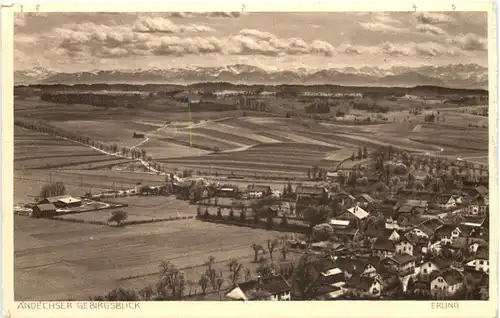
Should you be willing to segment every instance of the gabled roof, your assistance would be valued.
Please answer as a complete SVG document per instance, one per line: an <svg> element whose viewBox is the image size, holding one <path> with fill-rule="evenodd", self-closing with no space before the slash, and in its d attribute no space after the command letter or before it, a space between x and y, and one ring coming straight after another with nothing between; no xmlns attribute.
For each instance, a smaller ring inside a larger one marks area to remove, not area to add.
<svg viewBox="0 0 500 318"><path fill-rule="evenodd" d="M443 205L448 203L451 198L453 198L453 196L451 195L439 195L435 197L434 202L438 204L443 204Z"/></svg>
<svg viewBox="0 0 500 318"><path fill-rule="evenodd" d="M475 188L475 189L479 194L483 196L487 196L489 192L489 189L486 187L482 185L480 185Z"/></svg>
<svg viewBox="0 0 500 318"><path fill-rule="evenodd" d="M386 238L377 238L372 247L372 249L377 250L390 251L394 251L395 249L394 242Z"/></svg>
<svg viewBox="0 0 500 318"><path fill-rule="evenodd" d="M444 224L444 225L437 229L435 233L435 235L439 237L443 237L450 236L452 231L459 227L457 225L449 224Z"/></svg>
<svg viewBox="0 0 500 318"><path fill-rule="evenodd" d="M326 273L330 270L334 269L338 267L336 263L336 262L329 258L325 258L323 259L319 259L315 262L314 263L314 269L320 273Z"/></svg>
<svg viewBox="0 0 500 318"><path fill-rule="evenodd" d="M390 259L397 263L399 265L403 265L413 261L415 261L415 257L409 254L405 253L398 253L393 256Z"/></svg>
<svg viewBox="0 0 500 318"><path fill-rule="evenodd" d="M352 214L359 219L363 219L369 216L369 213L364 210L360 207L358 206L354 206L356 207L349 208L347 211Z"/></svg>
<svg viewBox="0 0 500 318"><path fill-rule="evenodd" d="M51 203L45 203L47 204L42 204L36 205L37 209L41 211L55 211L56 209L56 207Z"/></svg>
<svg viewBox="0 0 500 318"><path fill-rule="evenodd" d="M81 200L76 198L70 197L64 197L66 198L62 198L57 201L57 202L61 202L67 204L78 202L81 202Z"/></svg>
<svg viewBox="0 0 500 318"><path fill-rule="evenodd" d="M55 203L61 200L61 199L70 198L72 197L69 195L62 195L60 196L47 197L40 201L40 202L45 200L49 202L50 203Z"/></svg>
<svg viewBox="0 0 500 318"><path fill-rule="evenodd" d="M411 213L415 207L407 205L404 205L402 206L398 209L398 213Z"/></svg>
<svg viewBox="0 0 500 318"><path fill-rule="evenodd" d="M375 281L375 278L371 277L361 276L353 276L347 283L346 281L346 286L349 287L359 289L366 291L370 290L369 289Z"/></svg>
<svg viewBox="0 0 500 318"><path fill-rule="evenodd" d="M291 288L287 281L280 275L273 276L267 277L259 280L254 280L241 283L237 285L245 295L252 290L262 290L267 292L271 294L276 294L291 291Z"/></svg>
<svg viewBox="0 0 500 318"><path fill-rule="evenodd" d="M447 269L450 265L450 262L444 258L442 256L438 255L429 260L429 261L433 263L441 270Z"/></svg>
<svg viewBox="0 0 500 318"><path fill-rule="evenodd" d="M453 269L449 269L444 272L441 275L443 278L450 286L455 285L462 282L464 280L464 276L458 271Z"/></svg>
<svg viewBox="0 0 500 318"><path fill-rule="evenodd" d="M351 223L350 222L349 220L345 220L331 219L329 223L330 225L335 226L347 226Z"/></svg>
<svg viewBox="0 0 500 318"><path fill-rule="evenodd" d="M485 218L469 217L465 217L462 222L463 225L471 227L480 227L484 224L485 220Z"/></svg>
<svg viewBox="0 0 500 318"><path fill-rule="evenodd" d="M379 230L371 228L367 230L364 233L365 236L373 238L388 238L389 235L387 235L386 231Z"/></svg>
<svg viewBox="0 0 500 318"><path fill-rule="evenodd" d="M426 220L419 224L423 225L434 232L439 228L443 226L444 223L440 220L436 218L434 219L430 219Z"/></svg>
<svg viewBox="0 0 500 318"><path fill-rule="evenodd" d="M360 194L362 195L358 196L358 200L361 199L363 199L369 203L373 203L375 201L370 195L366 194Z"/></svg>
<svg viewBox="0 0 500 318"><path fill-rule="evenodd" d="M489 259L489 246L487 245L482 245L481 247L480 245L476 253L474 258L478 259L482 259L487 260Z"/></svg>

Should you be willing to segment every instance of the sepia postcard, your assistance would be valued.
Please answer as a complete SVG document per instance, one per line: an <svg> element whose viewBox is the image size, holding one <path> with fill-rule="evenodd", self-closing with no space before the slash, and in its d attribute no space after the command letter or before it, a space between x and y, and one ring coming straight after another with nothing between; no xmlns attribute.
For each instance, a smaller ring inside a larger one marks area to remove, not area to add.
<svg viewBox="0 0 500 318"><path fill-rule="evenodd" d="M2 179L3 315L10 317L85 317L89 315L125 317L388 317L496 317L498 292L497 69L496 10L492 3L404 2L386 3L106 3L18 3L2 6Z"/></svg>

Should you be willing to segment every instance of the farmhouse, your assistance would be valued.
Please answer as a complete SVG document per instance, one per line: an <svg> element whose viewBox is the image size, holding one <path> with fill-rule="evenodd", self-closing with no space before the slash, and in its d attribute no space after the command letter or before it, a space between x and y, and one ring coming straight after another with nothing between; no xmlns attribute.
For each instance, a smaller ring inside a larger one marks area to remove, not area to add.
<svg viewBox="0 0 500 318"><path fill-rule="evenodd" d="M312 299L334 299L339 297L344 294L345 276L341 269L337 266L336 262L329 258L316 260L315 263L314 261L312 274L314 278L309 291L310 297Z"/></svg>
<svg viewBox="0 0 500 318"><path fill-rule="evenodd" d="M271 277L262 278L260 277L254 280L238 284L225 295L229 300L260 300L283 301L287 301L291 300L291 287L287 281L280 275L270 276Z"/></svg>
<svg viewBox="0 0 500 318"><path fill-rule="evenodd" d="M237 196L238 192L238 188L235 186L225 186L218 188L216 191L216 195L220 197L233 197Z"/></svg>
<svg viewBox="0 0 500 318"><path fill-rule="evenodd" d="M38 204L49 204L49 203L53 204L58 208L67 208L80 206L82 203L81 199L74 198L69 195L64 195L60 196L48 197L39 201Z"/></svg>
<svg viewBox="0 0 500 318"><path fill-rule="evenodd" d="M328 171L326 174L326 180L329 181L335 181L339 179L339 173L336 171Z"/></svg>
<svg viewBox="0 0 500 318"><path fill-rule="evenodd" d="M423 214L426 212L427 212L429 206L428 201L420 200L416 200L410 199L408 200L407 200L400 206L405 207L411 207L412 209L413 210L418 213Z"/></svg>
<svg viewBox="0 0 500 318"><path fill-rule="evenodd" d="M43 204L39 204L34 206L32 210L33 210L31 216L35 218L50 218L56 214L56 208L54 204L50 203L45 203Z"/></svg>
<svg viewBox="0 0 500 318"><path fill-rule="evenodd" d="M431 273L430 278L430 288L431 294L435 297L441 298L448 297L453 295L462 288L464 280L463 274L456 270L452 269L449 269L441 273L437 272Z"/></svg>
<svg viewBox="0 0 500 318"><path fill-rule="evenodd" d="M370 259L352 258L340 257L335 260L338 266L344 273L345 277L349 278L357 276L366 277L377 277L377 269L380 268L380 260L376 259Z"/></svg>

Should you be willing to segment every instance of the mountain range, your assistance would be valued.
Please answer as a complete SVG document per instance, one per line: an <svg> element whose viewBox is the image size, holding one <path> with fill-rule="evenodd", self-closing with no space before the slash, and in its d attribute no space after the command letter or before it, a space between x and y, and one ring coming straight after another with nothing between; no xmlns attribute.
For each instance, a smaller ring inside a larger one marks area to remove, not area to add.
<svg viewBox="0 0 500 318"><path fill-rule="evenodd" d="M357 68L353 67L333 68L318 70L307 70L303 68L299 68L292 70L275 70L271 71L247 64L235 64L222 67L198 67L163 69L98 70L70 73L52 71L41 67L31 69L15 71L14 78L15 85L44 84L69 84L122 83L137 84L154 83L189 84L201 82L226 82L246 84L327 84L349 86L389 86L408 87L420 85L427 85L457 88L477 88L488 89L488 68L475 64L452 64L441 66L420 66L416 67L402 66L396 66L385 69L377 67L366 67Z"/></svg>

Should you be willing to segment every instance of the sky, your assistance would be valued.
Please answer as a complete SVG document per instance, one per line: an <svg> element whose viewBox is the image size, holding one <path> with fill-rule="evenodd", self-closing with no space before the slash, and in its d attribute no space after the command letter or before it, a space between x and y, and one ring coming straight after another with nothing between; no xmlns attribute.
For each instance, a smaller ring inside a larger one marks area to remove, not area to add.
<svg viewBox="0 0 500 318"><path fill-rule="evenodd" d="M70 72L96 70L159 69L194 67L215 67L236 64L246 64L260 67L267 70L312 69L373 66L386 67L397 65L413 66L426 65L442 65L460 63L475 63L487 68L487 12L481 12L347 12L247 13L213 12L202 13L173 12L169 13L16 13L14 35L14 69L19 70L41 67L60 72Z"/></svg>

